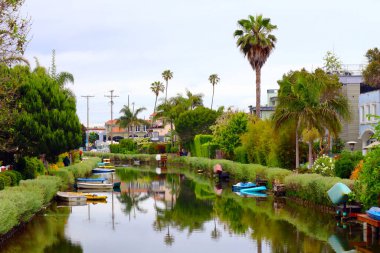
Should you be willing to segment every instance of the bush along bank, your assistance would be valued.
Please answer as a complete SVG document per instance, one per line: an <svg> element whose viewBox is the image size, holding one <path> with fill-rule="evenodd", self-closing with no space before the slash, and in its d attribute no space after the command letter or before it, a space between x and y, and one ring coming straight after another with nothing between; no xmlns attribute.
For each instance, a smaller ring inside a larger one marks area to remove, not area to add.
<svg viewBox="0 0 380 253"><path fill-rule="evenodd" d="M49 171L49 175L43 175L39 176L35 179L21 180L18 186L8 187L1 191L0 192L0 241L10 233L12 233L12 229L28 221L38 212L43 208L50 203L59 189L63 190L67 188L68 184L74 181L74 176L77 177L88 175L101 159L99 158L91 158L80 163L57 169L59 170Z"/></svg>
<svg viewBox="0 0 380 253"><path fill-rule="evenodd" d="M123 154L111 153L91 152L85 152L83 153L87 156L93 157L97 157L111 159L113 163L118 164L133 164L134 159L135 160L139 160L142 164L155 164L158 162L155 160L156 154Z"/></svg>

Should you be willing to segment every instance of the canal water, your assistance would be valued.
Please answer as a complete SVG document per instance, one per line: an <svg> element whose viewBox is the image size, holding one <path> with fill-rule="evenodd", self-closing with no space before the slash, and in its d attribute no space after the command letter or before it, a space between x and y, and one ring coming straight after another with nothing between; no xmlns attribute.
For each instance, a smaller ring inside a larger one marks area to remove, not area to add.
<svg viewBox="0 0 380 253"><path fill-rule="evenodd" d="M325 252L380 252L377 240L365 237L360 224L351 223L343 224L337 222L331 214L304 207L284 198L274 198L270 196L240 196L232 191L229 185L219 184L201 175L186 173L180 173L176 170L147 169L143 170L128 168L119 170L109 180L122 181L120 191L97 192L98 195L107 195L107 202L88 202L84 205L72 206L56 201L44 212L40 214L0 247L0 253L37 253L68 252L72 253L139 252L179 252L183 253L206 252Z"/></svg>

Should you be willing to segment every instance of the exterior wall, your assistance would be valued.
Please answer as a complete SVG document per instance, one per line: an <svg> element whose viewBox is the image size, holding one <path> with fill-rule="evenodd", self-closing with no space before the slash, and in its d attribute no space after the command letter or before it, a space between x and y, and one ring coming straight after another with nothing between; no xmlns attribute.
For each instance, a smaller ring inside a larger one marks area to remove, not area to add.
<svg viewBox="0 0 380 253"><path fill-rule="evenodd" d="M376 124L378 120L373 117L369 118L366 116L369 114L376 115L380 115L380 90L375 90L377 91L373 91L361 94L359 98L359 118L360 122L359 135L362 140L363 153L366 153L365 147L373 142L372 136L374 132L374 124Z"/></svg>
<svg viewBox="0 0 380 253"><path fill-rule="evenodd" d="M350 146L346 143L350 141L354 141L358 143L354 146L354 150L362 150L362 142L359 136L359 107L358 109L360 90L360 84L362 81L362 76L344 76L339 78L343 85L342 88L342 93L348 100L349 108L351 115L351 120L342 122L342 131L339 137L344 141L346 149L350 149Z"/></svg>

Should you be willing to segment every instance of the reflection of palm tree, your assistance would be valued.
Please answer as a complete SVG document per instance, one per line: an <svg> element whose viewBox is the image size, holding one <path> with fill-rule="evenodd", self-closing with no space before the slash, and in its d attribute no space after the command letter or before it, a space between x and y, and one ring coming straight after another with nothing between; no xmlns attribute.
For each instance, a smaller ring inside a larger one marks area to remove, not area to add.
<svg viewBox="0 0 380 253"><path fill-rule="evenodd" d="M168 225L168 230L164 238L165 244L169 246L171 246L174 242L174 236L170 234L170 230L169 229L170 225Z"/></svg>
<svg viewBox="0 0 380 253"><path fill-rule="evenodd" d="M139 204L149 198L149 195L143 195L140 193L133 193L125 194L127 193L123 193L118 196L117 197L120 202L125 204L125 208L122 211L127 214L130 215L131 212L134 211L134 217L136 217L135 209L141 213L147 213L147 210L142 208Z"/></svg>
<svg viewBox="0 0 380 253"><path fill-rule="evenodd" d="M221 232L217 229L216 224L216 220L214 215L214 228L211 233L211 238L215 240L218 240L220 238L221 234Z"/></svg>

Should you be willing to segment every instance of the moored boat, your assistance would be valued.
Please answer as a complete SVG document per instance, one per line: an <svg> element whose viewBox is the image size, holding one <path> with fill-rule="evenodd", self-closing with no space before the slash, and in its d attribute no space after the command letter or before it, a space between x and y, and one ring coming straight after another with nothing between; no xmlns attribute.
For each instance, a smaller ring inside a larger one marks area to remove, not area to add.
<svg viewBox="0 0 380 253"><path fill-rule="evenodd" d="M238 191L242 189L251 188L256 186L256 184L251 182L240 182L232 186L232 190L234 191Z"/></svg>
<svg viewBox="0 0 380 253"><path fill-rule="evenodd" d="M347 202L348 198L348 194L352 192L351 191L345 184L341 183L337 183L327 191L329 197L333 204L338 205L342 203Z"/></svg>
<svg viewBox="0 0 380 253"><path fill-rule="evenodd" d="M113 172L116 170L114 169L100 168L96 168L91 171L94 173L108 173Z"/></svg>
<svg viewBox="0 0 380 253"><path fill-rule="evenodd" d="M380 208L378 207L371 207L370 209L366 211L366 212L370 218L380 221Z"/></svg>
<svg viewBox="0 0 380 253"><path fill-rule="evenodd" d="M86 193L82 195L84 196L88 199L86 200L94 200L99 201L103 200L103 201L107 199L107 196L94 194L90 193Z"/></svg>
<svg viewBox="0 0 380 253"><path fill-rule="evenodd" d="M97 182L101 183L107 180L106 178L77 178L77 180L76 178L77 182Z"/></svg>
<svg viewBox="0 0 380 253"><path fill-rule="evenodd" d="M256 186L258 187L254 187L245 189L241 189L240 192L240 193L245 194L251 194L257 192L259 192L267 190L268 189L264 186Z"/></svg>
<svg viewBox="0 0 380 253"><path fill-rule="evenodd" d="M57 192L57 194L56 194L58 199L63 201L70 202L79 202L86 201L86 197L79 193L73 192Z"/></svg>
<svg viewBox="0 0 380 253"><path fill-rule="evenodd" d="M92 189L111 189L113 188L113 184L109 183L98 183L82 182L78 182L77 184L77 188Z"/></svg>
<svg viewBox="0 0 380 253"><path fill-rule="evenodd" d="M113 188L120 188L121 184L121 182L114 182L113 184Z"/></svg>

